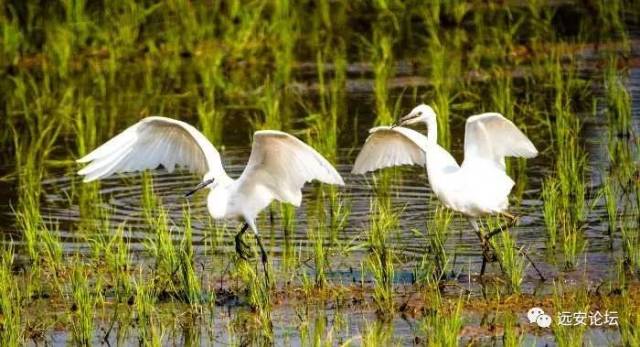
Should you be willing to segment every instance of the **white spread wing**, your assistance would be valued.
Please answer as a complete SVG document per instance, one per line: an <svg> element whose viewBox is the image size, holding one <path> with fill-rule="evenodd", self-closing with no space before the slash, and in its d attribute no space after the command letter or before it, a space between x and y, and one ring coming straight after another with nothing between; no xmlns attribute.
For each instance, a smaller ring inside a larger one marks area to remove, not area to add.
<svg viewBox="0 0 640 347"><path fill-rule="evenodd" d="M246 188L246 193L250 195L254 193L259 194L261 189L267 189L271 196L280 201L290 203L296 206L300 205L302 196L301 189L305 183L314 180L329 184L344 185L343 179L328 161L312 148L292 135L279 131L266 130L255 132L250 158L244 171L238 179L240 185Z"/></svg>
<svg viewBox="0 0 640 347"><path fill-rule="evenodd" d="M485 113L483 114L475 115L468 118L466 123L464 147L464 160L463 165L476 159L483 159L491 161L497 165L500 169L505 169L504 157L509 156L531 158L537 155L538 151L528 138L509 120L498 113Z"/></svg>
<svg viewBox="0 0 640 347"><path fill-rule="evenodd" d="M404 165L419 165L424 166L426 161L426 153L427 137L414 130L403 127L395 127L381 126L370 129L370 134L355 161L352 173L356 174L360 174L388 167Z"/></svg>
<svg viewBox="0 0 640 347"><path fill-rule="evenodd" d="M224 173L219 153L203 134L192 126L181 121L163 117L147 117L117 135L78 161L79 163L90 163L77 173L85 177L83 181L87 182L103 178L115 173L136 171L156 168L161 165L171 173L178 164L196 173L204 174L211 172L214 178Z"/></svg>

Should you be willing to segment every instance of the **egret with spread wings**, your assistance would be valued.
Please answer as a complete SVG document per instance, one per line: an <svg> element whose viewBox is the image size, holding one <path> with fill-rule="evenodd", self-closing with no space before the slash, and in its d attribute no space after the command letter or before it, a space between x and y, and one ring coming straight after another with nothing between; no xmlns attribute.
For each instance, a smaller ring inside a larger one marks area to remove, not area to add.
<svg viewBox="0 0 640 347"><path fill-rule="evenodd" d="M434 193L444 205L467 216L476 232L480 235L477 218L484 215L502 214L509 216L507 209L509 204L508 196L515 182L507 175L504 158L508 156L530 158L534 157L539 153L527 137L509 120L497 113L486 113L469 117L466 122L464 146L464 159L461 165L443 148L437 142L437 123L435 111L429 106L423 104L416 107L407 115L401 118L398 126L384 126L373 128L355 162L352 173L362 174L382 168L400 165L417 165L426 166L427 178ZM427 136L401 126L414 124L424 122L428 130ZM481 274L485 272L486 255L483 259ZM480 240L484 243L489 240L485 237Z"/></svg>
<svg viewBox="0 0 640 347"><path fill-rule="evenodd" d="M220 155L213 145L194 127L184 122L164 117L149 117L143 119L77 161L89 164L78 172L86 182L107 177L115 173L154 169L161 165L171 173L177 165L203 175L203 180L188 196L205 187L210 189L207 200L208 211L214 219L238 218L244 221L242 229L236 236L236 251L244 258L246 245L241 237L249 227L253 232L260 248L263 265L266 273L267 254L261 242L255 220L258 214L274 200L300 206L302 197L301 189L305 183L314 180L329 184L344 185L343 179L329 162L312 148L295 137L280 131L268 130L255 132L251 153L246 167L238 179L230 178L223 168Z"/></svg>

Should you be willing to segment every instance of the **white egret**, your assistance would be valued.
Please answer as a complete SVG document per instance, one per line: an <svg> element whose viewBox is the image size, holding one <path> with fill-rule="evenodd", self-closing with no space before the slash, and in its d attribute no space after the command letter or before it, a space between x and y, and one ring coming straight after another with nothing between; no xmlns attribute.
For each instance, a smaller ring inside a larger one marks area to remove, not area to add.
<svg viewBox="0 0 640 347"><path fill-rule="evenodd" d="M203 175L203 181L185 196L189 196L205 187L210 188L207 200L208 211L214 219L237 218L244 221L244 225L235 238L237 253L246 260L243 247L249 247L241 240L248 227L253 231L260 249L266 277L267 254L262 244L255 221L258 214L274 200L300 206L302 197L301 189L305 183L314 180L330 184L344 185L343 179L329 162L312 148L292 135L280 131L268 130L255 132L251 154L243 173L236 179L230 178L223 168L220 155L213 145L194 127L184 122L164 117L148 117L131 126L78 161L89 164L78 172L87 182L103 178L115 173L157 168L161 165L171 173L177 165Z"/></svg>
<svg viewBox="0 0 640 347"><path fill-rule="evenodd" d="M401 118L398 126L380 126L370 130L370 134L356 159L352 173L361 174L382 168L401 165L426 165L427 178L431 188L439 200L446 206L467 216L474 229L480 238L484 250L481 274L483 274L488 257L488 239L498 232L491 232L482 237L477 220L480 216L500 214L505 215L516 221L507 211L509 203L508 196L515 182L506 174L504 158L508 156L530 158L534 157L539 153L529 139L510 121L498 113L485 113L469 117L466 122L464 146L464 159L461 165L443 148L437 142L437 123L435 111L429 106L422 104L413 109L409 114ZM428 130L426 137L418 132L401 126L414 124L424 122Z"/></svg>

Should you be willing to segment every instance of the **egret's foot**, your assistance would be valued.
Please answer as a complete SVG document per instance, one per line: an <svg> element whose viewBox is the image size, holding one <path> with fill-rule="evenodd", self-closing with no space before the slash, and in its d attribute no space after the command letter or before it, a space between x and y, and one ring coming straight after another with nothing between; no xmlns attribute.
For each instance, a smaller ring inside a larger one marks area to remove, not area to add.
<svg viewBox="0 0 640 347"><path fill-rule="evenodd" d="M243 233L241 232L235 236L235 245L236 253L237 253L239 257L247 261L251 259L252 257L251 247L244 241L242 237Z"/></svg>

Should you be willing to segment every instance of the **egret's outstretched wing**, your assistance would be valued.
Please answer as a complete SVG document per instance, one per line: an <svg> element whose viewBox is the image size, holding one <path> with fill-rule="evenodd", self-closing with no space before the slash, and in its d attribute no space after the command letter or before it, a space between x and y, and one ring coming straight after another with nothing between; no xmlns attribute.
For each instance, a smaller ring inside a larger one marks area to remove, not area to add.
<svg viewBox="0 0 640 347"><path fill-rule="evenodd" d="M314 180L330 184L344 185L343 179L328 161L312 148L295 137L284 132L267 130L255 132L250 158L244 171L238 179L238 183L242 186L243 193L251 197L256 194L255 199L260 199L263 195L261 190L265 189L277 200L299 206L301 201L301 189L305 183Z"/></svg>
<svg viewBox="0 0 640 347"><path fill-rule="evenodd" d="M425 155L427 142L427 137L414 130L403 127L396 127L381 126L370 129L370 134L357 157L351 173L361 174L387 167L406 165L425 165L426 159Z"/></svg>
<svg viewBox="0 0 640 347"><path fill-rule="evenodd" d="M538 151L528 138L509 120L498 113L485 113L483 114L475 115L468 118L466 123L464 149L464 160L463 165L478 158L493 161L500 169L505 169L504 157L509 156L531 158L537 155Z"/></svg>
<svg viewBox="0 0 640 347"><path fill-rule="evenodd" d="M83 175L86 182L106 177L114 173L135 171L156 168L161 165L171 173L178 164L194 172L202 174L212 172L214 178L224 173L219 153L203 134L189 124L173 119L162 117L147 117L117 135L78 161L79 163L90 163L77 173Z"/></svg>

